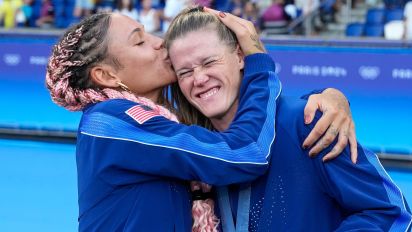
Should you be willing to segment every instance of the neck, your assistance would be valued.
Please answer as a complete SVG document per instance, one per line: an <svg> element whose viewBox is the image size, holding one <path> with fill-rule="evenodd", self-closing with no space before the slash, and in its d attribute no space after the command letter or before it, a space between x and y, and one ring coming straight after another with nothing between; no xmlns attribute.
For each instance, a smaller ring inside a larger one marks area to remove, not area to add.
<svg viewBox="0 0 412 232"><path fill-rule="evenodd" d="M219 117L211 118L210 119L211 122L213 126L216 130L221 131L227 130L234 119L235 116L237 112L238 106L238 101L236 101L232 107L223 115Z"/></svg>
<svg viewBox="0 0 412 232"><path fill-rule="evenodd" d="M139 96L150 99L152 101L157 104L159 103L159 100L162 92L161 90L163 89L158 89L160 90L152 91L149 93L141 95Z"/></svg>

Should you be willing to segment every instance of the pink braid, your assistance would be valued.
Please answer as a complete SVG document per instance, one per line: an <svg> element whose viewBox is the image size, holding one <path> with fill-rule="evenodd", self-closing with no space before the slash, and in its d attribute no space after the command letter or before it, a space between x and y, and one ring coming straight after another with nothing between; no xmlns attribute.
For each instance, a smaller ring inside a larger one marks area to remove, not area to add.
<svg viewBox="0 0 412 232"><path fill-rule="evenodd" d="M219 219L216 216L214 212L214 199L207 199L205 200L197 200L193 201L192 212L193 221L192 232L218 232L217 228L219 223ZM211 186L207 184L201 182L195 181L191 181L191 189L192 191L201 189L204 192L211 192Z"/></svg>

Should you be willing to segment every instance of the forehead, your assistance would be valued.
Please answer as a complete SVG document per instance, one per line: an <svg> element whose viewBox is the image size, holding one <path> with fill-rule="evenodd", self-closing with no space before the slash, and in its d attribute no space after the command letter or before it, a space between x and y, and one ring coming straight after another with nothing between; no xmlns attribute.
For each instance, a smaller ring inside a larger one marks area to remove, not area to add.
<svg viewBox="0 0 412 232"><path fill-rule="evenodd" d="M211 55L217 55L222 54L228 51L227 46L224 42L220 40L216 31L209 29L200 29L195 31L187 33L187 34L173 41L170 47L169 52L173 63L180 61L178 58L187 58L184 60L190 60L195 58L199 58Z"/></svg>
<svg viewBox="0 0 412 232"><path fill-rule="evenodd" d="M143 25L132 19L126 16L114 13L111 17L111 23L109 29L109 37L117 42L124 42L128 40L130 35L137 28L141 29L139 33L136 34L140 35L144 35Z"/></svg>

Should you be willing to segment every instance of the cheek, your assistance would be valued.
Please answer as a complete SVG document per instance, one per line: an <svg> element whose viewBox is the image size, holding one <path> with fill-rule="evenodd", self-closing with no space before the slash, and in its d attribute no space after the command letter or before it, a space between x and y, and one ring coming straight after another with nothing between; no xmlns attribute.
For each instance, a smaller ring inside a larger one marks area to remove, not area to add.
<svg viewBox="0 0 412 232"><path fill-rule="evenodd" d="M190 96L191 89L191 85L189 81L187 80L180 80L178 81L179 87L184 96L188 99Z"/></svg>
<svg viewBox="0 0 412 232"><path fill-rule="evenodd" d="M237 78L237 81L233 83L233 85L232 92L234 97L238 96L239 95L241 80L240 76L238 80Z"/></svg>
<svg viewBox="0 0 412 232"><path fill-rule="evenodd" d="M239 66L234 66L236 67L231 70L230 70L228 78L228 82L230 83L231 89L238 89L240 86L242 78L243 75L241 71L238 67Z"/></svg>
<svg viewBox="0 0 412 232"><path fill-rule="evenodd" d="M134 53L129 57L128 57L126 62L130 62L131 65L136 68L136 67L140 67L142 68L141 71L147 70L157 66L159 65L154 61L156 61L156 57L154 54L148 53Z"/></svg>

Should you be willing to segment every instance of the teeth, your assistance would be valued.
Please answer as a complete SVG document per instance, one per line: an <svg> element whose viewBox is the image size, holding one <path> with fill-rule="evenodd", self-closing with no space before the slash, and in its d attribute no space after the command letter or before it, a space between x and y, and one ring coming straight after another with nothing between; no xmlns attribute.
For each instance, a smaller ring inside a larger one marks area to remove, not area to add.
<svg viewBox="0 0 412 232"><path fill-rule="evenodd" d="M200 93L200 98L205 99L209 98L210 97L218 92L218 88L214 88L209 91L205 93L201 94Z"/></svg>

